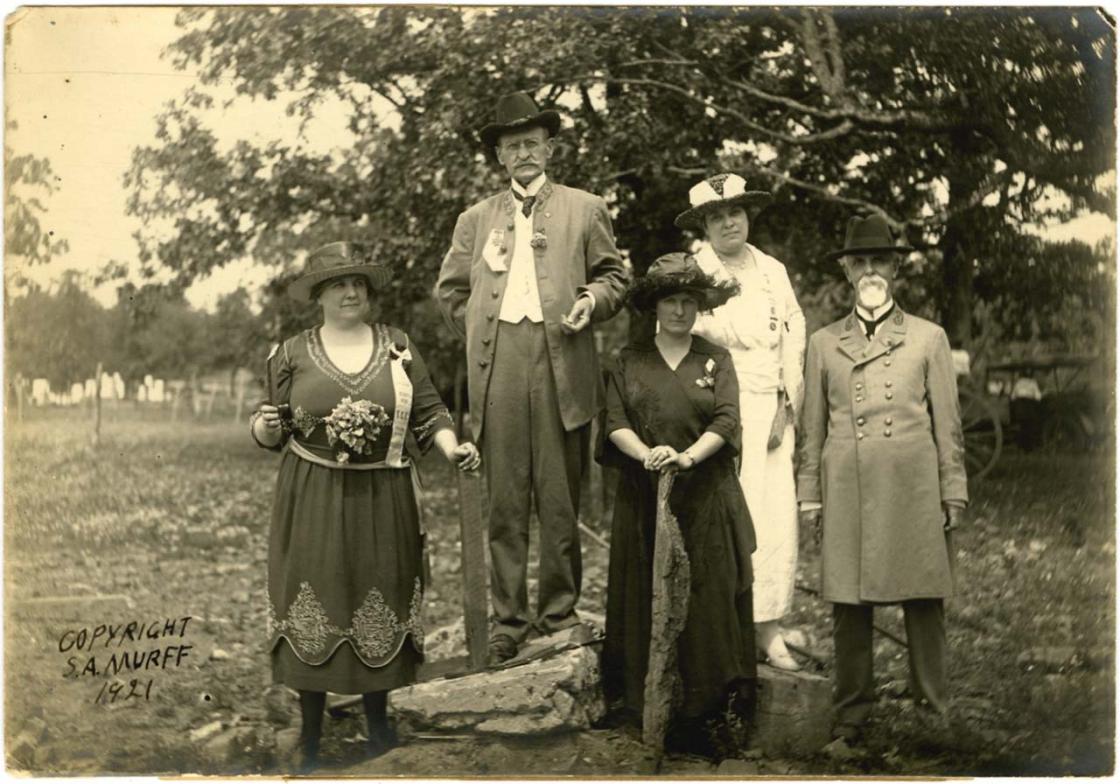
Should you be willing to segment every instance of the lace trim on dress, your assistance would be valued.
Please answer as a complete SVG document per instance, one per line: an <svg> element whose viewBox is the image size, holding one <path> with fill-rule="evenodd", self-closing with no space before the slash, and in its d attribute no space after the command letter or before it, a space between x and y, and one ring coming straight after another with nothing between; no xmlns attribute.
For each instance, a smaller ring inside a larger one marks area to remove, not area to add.
<svg viewBox="0 0 1120 784"><path fill-rule="evenodd" d="M386 601L377 586L371 587L360 607L355 611L347 628L342 628L332 623L309 582L303 580L296 598L291 604L284 619L279 618L273 605L269 607L270 638L284 638L289 642L298 658L306 664L320 664L327 660L342 643L349 642L362 662L369 666L380 666L395 657L407 636L411 635L413 645L418 652L423 652L424 632L422 620L422 588L420 578L416 578L407 618L403 622ZM328 649L328 642L332 637L337 639Z"/></svg>
<svg viewBox="0 0 1120 784"><path fill-rule="evenodd" d="M309 356L320 371L337 383L351 395L358 395L381 370L387 361L392 343L388 327L382 324L376 324L372 326L374 346L370 362L358 373L346 373L337 368L329 358L323 346L319 329L311 329L307 331L307 348Z"/></svg>
<svg viewBox="0 0 1120 784"><path fill-rule="evenodd" d="M417 423L412 426L412 432L417 441L422 442L427 438L433 434L436 429L441 425L449 425L454 427L454 421L449 411L444 409L438 411L422 423Z"/></svg>

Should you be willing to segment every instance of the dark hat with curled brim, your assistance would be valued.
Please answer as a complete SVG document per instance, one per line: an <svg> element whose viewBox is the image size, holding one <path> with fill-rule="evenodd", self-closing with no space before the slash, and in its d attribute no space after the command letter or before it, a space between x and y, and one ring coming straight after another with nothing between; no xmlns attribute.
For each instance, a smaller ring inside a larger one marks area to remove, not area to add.
<svg viewBox="0 0 1120 784"><path fill-rule="evenodd" d="M495 148L501 135L510 132L523 130L532 127L543 127L551 138L558 133L561 123L561 118L558 112L551 110L541 111L533 98L527 92L515 92L499 98L495 114L495 121L483 127L479 132L479 136L489 155L493 157Z"/></svg>
<svg viewBox="0 0 1120 784"><path fill-rule="evenodd" d="M721 173L703 180L692 187L689 191L690 208L679 214L673 222L678 228L699 230L703 229L706 216L712 211L723 207L740 206L746 209L750 207L760 207L772 200L772 195L769 191L747 190L745 178L733 173Z"/></svg>
<svg viewBox="0 0 1120 784"><path fill-rule="evenodd" d="M367 279L371 292L386 287L393 277L391 271L387 266L373 260L371 251L367 246L357 243L340 241L334 242L317 249L308 255L303 272L289 284L287 291L290 296L301 301L310 301L312 291L317 284L335 278L350 275L362 275Z"/></svg>
<svg viewBox="0 0 1120 784"><path fill-rule="evenodd" d="M889 223L881 214L873 214L863 218L855 216L848 221L845 239L844 248L826 254L826 260L836 260L848 255L871 254L889 252L908 254L916 249L910 246L897 244Z"/></svg>
<svg viewBox="0 0 1120 784"><path fill-rule="evenodd" d="M724 304L740 291L739 282L732 280L720 281L704 272L691 254L676 252L661 256L652 263L644 276L635 280L628 288L626 296L632 307L640 311L653 311L660 300L679 293L687 292L695 295L702 310L711 310Z"/></svg>

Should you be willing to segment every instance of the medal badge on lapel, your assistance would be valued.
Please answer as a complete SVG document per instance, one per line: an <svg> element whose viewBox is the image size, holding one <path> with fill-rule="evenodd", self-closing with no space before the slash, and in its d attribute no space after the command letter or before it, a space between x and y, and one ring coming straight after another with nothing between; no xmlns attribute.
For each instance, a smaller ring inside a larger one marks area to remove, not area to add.
<svg viewBox="0 0 1120 784"><path fill-rule="evenodd" d="M493 272L499 273L508 271L507 259L508 255L508 248L505 230L496 228L491 230L489 237L483 252L483 259Z"/></svg>

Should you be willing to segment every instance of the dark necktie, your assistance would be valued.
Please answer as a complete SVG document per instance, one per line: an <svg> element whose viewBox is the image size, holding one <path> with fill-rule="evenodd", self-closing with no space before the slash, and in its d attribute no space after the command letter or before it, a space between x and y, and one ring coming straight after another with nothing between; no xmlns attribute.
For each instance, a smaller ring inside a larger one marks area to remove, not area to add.
<svg viewBox="0 0 1120 784"><path fill-rule="evenodd" d="M522 213L525 217L529 217L531 214L533 206L536 200L536 196L532 195L521 195L518 191L510 189L516 199L522 203L521 208Z"/></svg>
<svg viewBox="0 0 1120 784"><path fill-rule="evenodd" d="M872 320L864 319L857 310L856 314L863 326L865 334L869 341L873 339L876 330L879 324L883 322L893 313L894 304L888 310L876 319Z"/></svg>

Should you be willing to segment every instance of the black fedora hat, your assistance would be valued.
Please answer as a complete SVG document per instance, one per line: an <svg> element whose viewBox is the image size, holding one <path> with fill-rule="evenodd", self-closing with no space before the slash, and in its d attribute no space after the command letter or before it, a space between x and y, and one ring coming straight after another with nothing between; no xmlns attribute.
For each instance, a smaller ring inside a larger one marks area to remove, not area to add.
<svg viewBox="0 0 1120 784"><path fill-rule="evenodd" d="M314 251L307 256L303 272L288 285L288 294L295 299L306 301L311 300L311 292L318 283L337 277L349 275L363 275L367 280L371 291L386 287L392 278L391 270L386 266L371 259L372 254L365 245L351 242L333 242Z"/></svg>
<svg viewBox="0 0 1120 784"><path fill-rule="evenodd" d="M536 126L545 128L550 137L556 135L561 125L561 119L559 113L553 110L541 111L533 98L527 92L516 92L499 97L495 113L495 121L483 127L478 133L483 144L491 154L496 146L500 136L504 133Z"/></svg>
<svg viewBox="0 0 1120 784"><path fill-rule="evenodd" d="M843 248L826 254L826 259L835 260L847 255L893 252L906 255L916 249L910 246L897 244L889 223L881 214L872 214L864 218L855 215L848 221Z"/></svg>
<svg viewBox="0 0 1120 784"><path fill-rule="evenodd" d="M645 275L632 282L626 293L627 300L638 311L652 311L660 300L681 292L690 292L697 296L702 310L710 310L724 304L739 292L740 286L736 280L718 280L702 270L692 254L675 252L660 256L649 267Z"/></svg>

